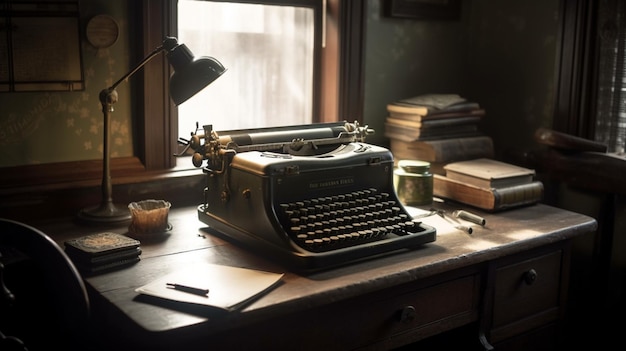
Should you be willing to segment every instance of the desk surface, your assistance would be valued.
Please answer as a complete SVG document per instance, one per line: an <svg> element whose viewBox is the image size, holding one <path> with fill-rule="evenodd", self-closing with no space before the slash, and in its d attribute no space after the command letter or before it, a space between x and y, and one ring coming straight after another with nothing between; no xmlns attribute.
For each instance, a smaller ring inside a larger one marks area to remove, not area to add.
<svg viewBox="0 0 626 351"><path fill-rule="evenodd" d="M437 228L437 240L415 250L396 252L390 255L308 275L298 275L262 257L203 231L204 224L198 220L195 207L176 208L171 210L169 219L173 229L161 239L141 240L142 253L140 262L128 268L92 277L86 279L89 289L115 308L108 311L125 317L125 327L141 332L168 334L178 330L201 330L206 334L216 333L233 327L306 310L434 276L438 274L471 266L595 231L597 224L594 218L540 204L493 214L472 210L487 219L486 227L474 226L473 235L423 219L425 223L432 224ZM199 313L142 300L134 289L173 271L206 262L285 273L281 284L240 311L219 317L207 312ZM69 221L64 223L44 223L38 226L61 244L67 239L102 231L127 232L126 226L96 227L80 226Z"/></svg>

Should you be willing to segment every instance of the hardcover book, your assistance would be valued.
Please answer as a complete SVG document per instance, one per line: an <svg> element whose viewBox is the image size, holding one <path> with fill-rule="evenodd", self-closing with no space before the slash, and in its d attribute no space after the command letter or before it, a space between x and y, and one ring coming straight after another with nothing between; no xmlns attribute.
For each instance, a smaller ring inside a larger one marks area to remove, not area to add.
<svg viewBox="0 0 626 351"><path fill-rule="evenodd" d="M435 140L415 141L405 141L397 139L390 139L390 148L395 158L402 159L413 159L425 161L433 163L447 163L474 159L479 158L492 158L494 155L494 148L492 138L484 135L470 137L448 138Z"/></svg>
<svg viewBox="0 0 626 351"><path fill-rule="evenodd" d="M387 105L388 112L396 112L408 114L414 114L424 116L447 112L471 110L480 108L478 103L472 102L456 94L426 94L396 101L395 101Z"/></svg>
<svg viewBox="0 0 626 351"><path fill-rule="evenodd" d="M445 109L458 104L463 103L467 101L466 99L457 94L425 94L409 98L399 100L398 102L412 106L424 106L434 108L438 110Z"/></svg>
<svg viewBox="0 0 626 351"><path fill-rule="evenodd" d="M389 104L387 109L389 117L404 120L417 122L441 120L464 117L476 117L483 118L486 114L486 110L473 105L458 111L440 111L434 114L422 115L416 113L412 110L407 110L404 106Z"/></svg>
<svg viewBox="0 0 626 351"><path fill-rule="evenodd" d="M91 256L92 257L81 256L73 254L68 254L72 259L74 263L82 264L91 266L104 265L111 263L130 259L134 259L140 256L143 251L139 248L135 248L133 249L113 252L105 255Z"/></svg>
<svg viewBox="0 0 626 351"><path fill-rule="evenodd" d="M482 121L480 116L470 116L454 117L442 119L429 119L418 121L404 119L388 116L385 122L395 125L404 126L409 128L422 129L434 128L443 127L448 127L457 125L468 124L477 124Z"/></svg>
<svg viewBox="0 0 626 351"><path fill-rule="evenodd" d="M477 158L479 159L468 160L450 163L445 166L446 174L448 178L476 186L486 188L497 188L521 184L526 184L532 182L535 175L535 171L527 168L487 158Z"/></svg>
<svg viewBox="0 0 626 351"><path fill-rule="evenodd" d="M534 181L529 183L500 188L485 188L479 187L449 178L441 175L435 174L433 184L434 182L433 195L452 200L486 210L493 212L521 206L535 204L542 200L544 188L542 182L538 181Z"/></svg>
<svg viewBox="0 0 626 351"><path fill-rule="evenodd" d="M384 125L385 126L384 135L385 136L391 139L396 139L405 141L426 140L433 140L446 138L476 136L482 135L476 124L463 124L447 126L434 127L425 129L419 128L414 128L390 123L386 121Z"/></svg>
<svg viewBox="0 0 626 351"><path fill-rule="evenodd" d="M139 241L121 234L110 232L103 232L101 233L93 234L70 240L65 242L65 250L68 255L81 258L82 259L91 260L95 257L103 256L123 251L127 251L136 252L136 250L140 245Z"/></svg>

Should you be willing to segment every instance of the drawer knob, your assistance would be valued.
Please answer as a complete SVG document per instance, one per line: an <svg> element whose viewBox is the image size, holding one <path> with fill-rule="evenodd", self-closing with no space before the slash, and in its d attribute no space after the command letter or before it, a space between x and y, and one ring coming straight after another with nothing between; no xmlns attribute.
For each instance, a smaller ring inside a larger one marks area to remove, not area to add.
<svg viewBox="0 0 626 351"><path fill-rule="evenodd" d="M531 285L536 281L537 277L537 272L533 269L531 269L524 273L524 278L523 276L524 281L527 285Z"/></svg>
<svg viewBox="0 0 626 351"><path fill-rule="evenodd" d="M399 314L399 321L403 323L410 323L415 320L416 316L416 311L414 307L410 305L402 308Z"/></svg>

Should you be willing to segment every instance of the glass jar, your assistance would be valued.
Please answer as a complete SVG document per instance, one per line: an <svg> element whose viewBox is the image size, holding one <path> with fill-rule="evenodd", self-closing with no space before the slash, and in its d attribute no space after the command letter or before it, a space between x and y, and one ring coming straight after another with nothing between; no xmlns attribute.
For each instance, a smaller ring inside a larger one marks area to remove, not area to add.
<svg viewBox="0 0 626 351"><path fill-rule="evenodd" d="M432 203L433 195L433 176L430 172L430 162L414 160L400 160L398 163L398 168L394 170L394 187L399 200L403 205L412 206L428 205Z"/></svg>

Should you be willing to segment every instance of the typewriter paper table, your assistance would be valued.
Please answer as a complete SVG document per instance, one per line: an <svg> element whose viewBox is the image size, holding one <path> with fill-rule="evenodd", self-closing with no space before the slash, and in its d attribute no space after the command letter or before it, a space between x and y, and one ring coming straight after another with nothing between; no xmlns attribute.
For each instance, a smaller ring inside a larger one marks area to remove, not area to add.
<svg viewBox="0 0 626 351"><path fill-rule="evenodd" d="M193 207L172 209L170 219L173 228L166 237L154 241L143 240L141 261L132 267L86 279L102 344L111 342L111 349L273 349L310 350L390 349L466 325L473 325L484 335L483 342L505 349L508 341L521 335L531 342L553 342L558 333L549 333L547 338L535 336L534 330L553 330L564 314L568 283L571 240L578 236L595 231L597 224L594 218L540 204L495 214L481 213L487 220L486 228L476 227L472 236L457 230L438 231L436 241L415 249L308 275L295 274L265 258L204 232ZM213 263L285 273L280 285L239 311L222 314L195 311L144 300L133 290L175 270L192 266L198 263ZM68 238L86 234L85 228L67 224L42 227L61 243ZM478 345L478 331L467 344ZM125 234L126 227L106 229Z"/></svg>

